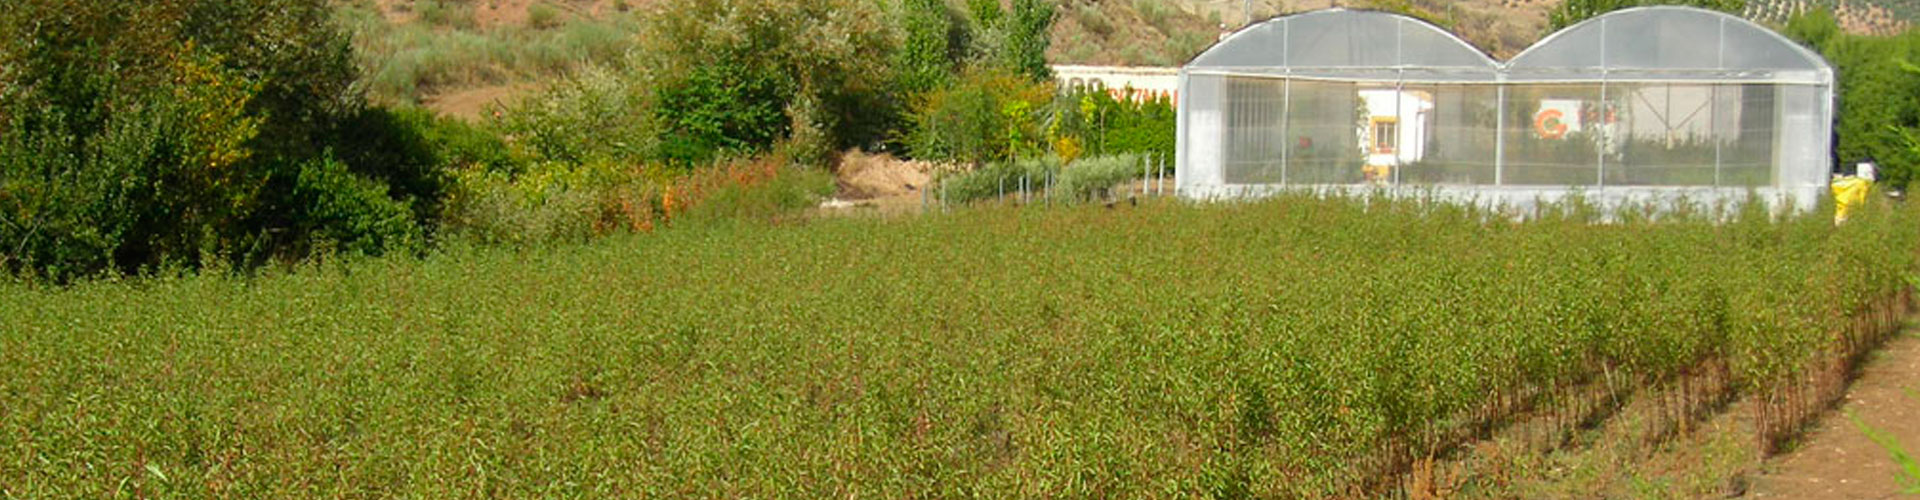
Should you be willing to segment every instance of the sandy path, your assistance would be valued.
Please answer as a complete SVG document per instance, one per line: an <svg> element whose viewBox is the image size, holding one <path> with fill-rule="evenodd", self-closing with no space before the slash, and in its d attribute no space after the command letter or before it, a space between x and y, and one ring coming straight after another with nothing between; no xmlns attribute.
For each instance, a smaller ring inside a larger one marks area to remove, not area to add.
<svg viewBox="0 0 1920 500"><path fill-rule="evenodd" d="M1769 460L1766 471L1756 478L1750 496L1756 498L1806 499L1812 500L1840 499L1920 498L1900 495L1899 468L1887 451L1873 442L1844 415L1849 412L1857 415L1862 421L1895 437L1909 453L1920 453L1920 330L1911 330L1887 343L1864 367L1861 377L1853 383L1841 407L1824 418L1809 432L1796 450Z"/></svg>

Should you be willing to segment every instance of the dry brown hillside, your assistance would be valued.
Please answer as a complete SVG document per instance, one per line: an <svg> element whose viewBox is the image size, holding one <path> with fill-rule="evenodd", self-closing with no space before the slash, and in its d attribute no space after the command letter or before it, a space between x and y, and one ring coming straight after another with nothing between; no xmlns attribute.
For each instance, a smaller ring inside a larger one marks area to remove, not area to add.
<svg viewBox="0 0 1920 500"><path fill-rule="evenodd" d="M1057 22L1051 55L1056 62L1082 64L1167 65L1180 63L1210 45L1222 32L1276 16L1331 7L1407 11L1453 30L1483 50L1503 59L1514 55L1548 33L1548 13L1560 0L1062 0L1062 14ZM1832 8L1845 30L1856 33L1889 34L1906 29L1920 14L1920 0L1748 0L1747 17L1775 24L1809 8Z"/></svg>
<svg viewBox="0 0 1920 500"><path fill-rule="evenodd" d="M335 0L353 23L374 94L383 100L420 102L456 115L473 115L486 106L506 100L579 65L616 61L632 46L632 32L657 0ZM1060 5L1048 57L1056 64L1171 66L1181 64L1213 44L1223 34L1252 22L1287 14L1331 7L1390 10L1411 13L1446 27L1497 58L1509 58L1547 33L1547 13L1561 0L1056 0ZM1798 12L1821 7L1834 9L1843 26L1851 32L1883 34L1905 29L1920 13L1920 0L1749 0L1746 16L1764 22L1781 22ZM956 9L965 9L963 0L949 0Z"/></svg>

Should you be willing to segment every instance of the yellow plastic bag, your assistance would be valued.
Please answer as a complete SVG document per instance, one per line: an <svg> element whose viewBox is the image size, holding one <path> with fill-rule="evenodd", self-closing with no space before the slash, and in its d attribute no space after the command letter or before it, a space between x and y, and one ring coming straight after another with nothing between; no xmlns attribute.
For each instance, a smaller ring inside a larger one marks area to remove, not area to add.
<svg viewBox="0 0 1920 500"><path fill-rule="evenodd" d="M1858 209L1865 201L1871 186L1871 181L1857 177L1843 177L1832 182L1831 189L1836 202L1835 223L1839 224L1847 220L1851 212Z"/></svg>

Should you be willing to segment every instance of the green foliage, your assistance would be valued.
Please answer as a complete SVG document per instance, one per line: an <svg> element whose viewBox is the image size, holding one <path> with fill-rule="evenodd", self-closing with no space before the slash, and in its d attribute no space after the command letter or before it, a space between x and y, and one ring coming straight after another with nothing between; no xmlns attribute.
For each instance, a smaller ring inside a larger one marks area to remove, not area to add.
<svg viewBox="0 0 1920 500"><path fill-rule="evenodd" d="M389 196L387 184L356 175L343 164L330 158L324 158L302 165L292 199L304 208L298 229L311 237L302 244L311 245L310 252L322 255L378 255L393 251L424 250L425 235L415 220L417 216L408 202L397 201Z"/></svg>
<svg viewBox="0 0 1920 500"><path fill-rule="evenodd" d="M584 241L612 229L628 227L649 216L655 209L652 204L659 190L658 183L647 173L602 162L579 164L556 162L536 162L518 172L476 168L455 169L452 173L452 189L445 205L444 224L448 240L487 244L521 246Z"/></svg>
<svg viewBox="0 0 1920 500"><path fill-rule="evenodd" d="M1721 11L1739 15L1745 10L1747 0L1565 0L1553 8L1549 13L1549 30L1558 30L1611 11L1634 7L1658 5L1681 5Z"/></svg>
<svg viewBox="0 0 1920 500"><path fill-rule="evenodd" d="M925 92L944 87L952 81L954 72L961 62L957 56L964 55L964 44L956 44L955 31L964 28L945 0L901 0L901 30L903 39L895 57L894 67L898 75L898 91L910 94Z"/></svg>
<svg viewBox="0 0 1920 500"><path fill-rule="evenodd" d="M32 273L60 280L110 269L131 270L164 263L194 263L203 253L233 251L231 239L246 237L235 222L252 214L263 178L244 168L262 121L242 112L261 87L234 71L222 68L215 57L200 50L184 49L162 80L140 91L119 87L126 75L55 75L54 81L75 77L94 85L95 96L63 94L72 88L29 88L8 104L8 124L0 141L0 239L8 246L0 258L6 271Z"/></svg>
<svg viewBox="0 0 1920 500"><path fill-rule="evenodd" d="M1147 165L1145 157L1138 155L1119 155L1087 159L1076 162L1063 168L1057 177L1054 193L1057 196L1086 200L1111 198L1113 187L1127 182L1140 179L1144 176Z"/></svg>
<svg viewBox="0 0 1920 500"><path fill-rule="evenodd" d="M646 89L633 86L629 75L608 69L595 67L586 69L552 85L542 93L509 105L496 114L493 125L522 151L522 156L538 161L581 164L599 162L638 162L656 157L657 142L662 134L656 118L657 112Z"/></svg>
<svg viewBox="0 0 1920 500"><path fill-rule="evenodd" d="M1012 7L1005 21L1003 52L1000 57L1004 66L1035 81L1046 81L1052 79L1052 72L1046 61L1046 53L1051 41L1051 29L1056 18L1055 5L1051 0L1013 0Z"/></svg>
<svg viewBox="0 0 1920 500"><path fill-rule="evenodd" d="M892 59L896 41L893 26L874 3L858 0L667 0L657 7L645 29L631 84L651 92L662 128L662 159L690 162L723 154L762 152L789 134L815 130L824 147L835 148L878 143L897 122L896 94L887 87L896 80L885 62Z"/></svg>
<svg viewBox="0 0 1920 500"><path fill-rule="evenodd" d="M1762 388L1820 357L1863 306L1893 296L1913 269L1918 214L1881 205L1837 229L1828 214L1707 220L1579 222L1579 211L1521 222L1459 206L1386 199L1319 199L1298 195L1251 203L1146 204L1139 208L985 209L905 220L825 219L798 225L697 225L550 249L453 249L430 257L370 259L242 279L214 275L83 283L55 290L0 283L0 430L0 494L22 497L311 497L672 497L721 492L738 497L935 498L980 496L1348 498L1397 469L1391 455L1424 454L1508 417L1533 394L1591 394L1588 381L1659 388L1707 362L1728 362L1739 386Z"/></svg>
<svg viewBox="0 0 1920 500"><path fill-rule="evenodd" d="M1018 194L1023 187L1029 192L1038 193L1045 189L1046 184L1060 172L1060 165L1057 160L1045 158L993 163L976 169L941 179L933 188L940 201L957 204L986 200L997 200L1004 196Z"/></svg>
<svg viewBox="0 0 1920 500"><path fill-rule="evenodd" d="M418 135L364 106L346 35L331 22L331 6L321 0L169 0L149 2L82 2L70 0L33 0L0 12L0 26L17 35L0 41L0 61L5 61L0 127L6 144L0 183L8 186L0 237L11 246L0 258L6 269L60 280L107 271L126 272L224 263L257 264L275 257L299 257L323 239L358 254L414 245L419 228L395 229L385 217L391 207L421 207L406 224L424 223L438 194L434 164L414 147ZM351 151L339 157L348 173L383 185L378 189L341 179L329 150ZM385 203L368 196L392 194Z"/></svg>
<svg viewBox="0 0 1920 500"><path fill-rule="evenodd" d="M1177 116L1170 97L1163 96L1145 100L1123 100L1114 98L1114 93L1102 88L1076 88L1060 95L1048 110L1047 124L1049 139L1057 144L1062 138L1073 138L1090 155L1098 156L1132 154L1170 160L1175 149ZM1119 89L1122 95L1131 93L1131 89Z"/></svg>
<svg viewBox="0 0 1920 500"><path fill-rule="evenodd" d="M1053 99L1052 84L1033 84L1023 77L989 69L969 71L954 86L925 94L909 118L912 124L905 141L914 157L925 160L948 161L978 165L1032 155L1043 149L1044 136L1040 121L1041 113Z"/></svg>
<svg viewBox="0 0 1920 500"><path fill-rule="evenodd" d="M699 220L733 220L758 221L775 220L791 216L798 211L818 206L821 200L832 195L835 185L833 176L822 169L790 165L781 167L785 170L762 182L725 184L685 212L688 218Z"/></svg>
<svg viewBox="0 0 1920 500"><path fill-rule="evenodd" d="M1113 187L1142 178L1148 167L1144 157L1137 155L1120 155L1085 159L1068 165L1053 157L996 163L940 179L933 187L939 200L948 203L967 203L1015 195L1024 189L1032 197L1046 196L1064 202L1114 199Z"/></svg>
<svg viewBox="0 0 1920 500"><path fill-rule="evenodd" d="M794 99L794 83L783 76L763 71L741 71L739 67L699 66L674 85L663 88L657 97L656 116L664 128L658 157L671 163L689 165L707 162L723 152L753 152L765 149L789 134L791 124L785 112L788 103Z"/></svg>

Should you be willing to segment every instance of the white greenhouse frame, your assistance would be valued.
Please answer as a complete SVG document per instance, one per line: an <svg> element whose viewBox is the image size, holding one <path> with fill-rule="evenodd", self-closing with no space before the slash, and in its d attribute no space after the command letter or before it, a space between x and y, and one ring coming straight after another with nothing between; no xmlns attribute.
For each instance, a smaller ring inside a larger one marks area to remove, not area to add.
<svg viewBox="0 0 1920 500"><path fill-rule="evenodd" d="M1760 25L1725 13L1686 7L1643 7L1612 12L1554 33L1503 64L1437 26L1412 18L1384 12L1331 9L1276 18L1241 30L1196 57L1179 72L1176 187L1179 194L1193 200L1254 196L1287 189L1379 189L1521 207L1578 193L1602 205L1684 199L1705 203L1742 200L1751 195L1805 209L1821 197L1831 171L1834 71L1822 57Z"/></svg>

